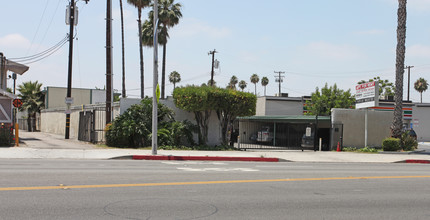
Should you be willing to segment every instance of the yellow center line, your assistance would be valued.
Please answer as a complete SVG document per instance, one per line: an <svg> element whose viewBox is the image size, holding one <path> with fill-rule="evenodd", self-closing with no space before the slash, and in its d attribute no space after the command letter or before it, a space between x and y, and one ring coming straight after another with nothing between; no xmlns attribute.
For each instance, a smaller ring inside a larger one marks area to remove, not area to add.
<svg viewBox="0 0 430 220"><path fill-rule="evenodd" d="M115 184L93 185L74 185L68 186L64 185L56 186L44 186L22 187L6 187L0 188L0 191L9 191L32 190L36 190L59 189L73 189L96 188L107 188L130 187L158 186L192 185L217 184L242 183L252 183L275 182L283 182L306 181L313 181L336 180L350 180L373 179L405 179L426 178L430 178L430 175L425 175L423 176L377 176L355 177L337 177L315 178L302 178L280 179L271 179L249 180L235 180L213 181L184 182L150 183L124 184Z"/></svg>

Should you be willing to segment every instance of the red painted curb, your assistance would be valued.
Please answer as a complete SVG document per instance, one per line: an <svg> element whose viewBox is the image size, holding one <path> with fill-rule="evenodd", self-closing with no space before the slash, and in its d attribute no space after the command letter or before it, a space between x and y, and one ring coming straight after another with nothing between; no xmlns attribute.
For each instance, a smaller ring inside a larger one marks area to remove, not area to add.
<svg viewBox="0 0 430 220"><path fill-rule="evenodd" d="M135 160L186 160L190 160L211 161L242 161L263 162L279 162L279 158L270 158L248 157L224 157L202 156L169 156L147 155L133 155L132 159Z"/></svg>
<svg viewBox="0 0 430 220"><path fill-rule="evenodd" d="M417 163L426 164L430 164L430 160L420 160L411 159L403 161L406 163Z"/></svg>

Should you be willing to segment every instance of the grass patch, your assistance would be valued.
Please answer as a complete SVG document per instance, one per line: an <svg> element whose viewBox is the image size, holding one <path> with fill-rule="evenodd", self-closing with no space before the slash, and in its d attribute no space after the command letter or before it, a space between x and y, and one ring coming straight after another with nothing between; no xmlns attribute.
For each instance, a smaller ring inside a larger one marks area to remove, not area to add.
<svg viewBox="0 0 430 220"><path fill-rule="evenodd" d="M359 148L353 147L345 147L341 149L343 150L341 151L348 152L365 153L378 153L379 151L378 149L370 147Z"/></svg>

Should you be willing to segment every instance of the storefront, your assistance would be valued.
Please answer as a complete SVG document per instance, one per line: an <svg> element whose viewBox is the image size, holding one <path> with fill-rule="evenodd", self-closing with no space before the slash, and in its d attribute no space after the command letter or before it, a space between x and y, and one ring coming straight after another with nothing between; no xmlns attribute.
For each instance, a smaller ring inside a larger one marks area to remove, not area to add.
<svg viewBox="0 0 430 220"><path fill-rule="evenodd" d="M281 150L285 149L296 150L319 150L319 144L321 141L321 150L329 150L330 142L330 135L331 121L330 116L318 116L320 117L303 115L287 115L285 116L262 116L240 117L239 119L239 128L238 147L241 149L277 149Z"/></svg>

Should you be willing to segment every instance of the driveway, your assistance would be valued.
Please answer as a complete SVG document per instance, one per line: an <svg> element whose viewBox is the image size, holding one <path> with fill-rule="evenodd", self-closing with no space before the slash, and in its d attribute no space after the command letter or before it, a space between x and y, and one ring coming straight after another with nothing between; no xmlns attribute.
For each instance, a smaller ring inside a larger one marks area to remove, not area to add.
<svg viewBox="0 0 430 220"><path fill-rule="evenodd" d="M19 131L20 141L20 147L26 147L38 149L96 149L95 145L87 142L79 141L76 139L70 139L66 140L63 135L52 134L48 133L40 132L29 132L21 130Z"/></svg>

